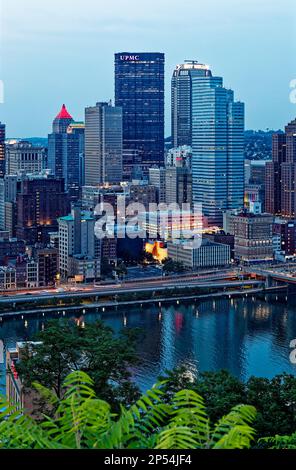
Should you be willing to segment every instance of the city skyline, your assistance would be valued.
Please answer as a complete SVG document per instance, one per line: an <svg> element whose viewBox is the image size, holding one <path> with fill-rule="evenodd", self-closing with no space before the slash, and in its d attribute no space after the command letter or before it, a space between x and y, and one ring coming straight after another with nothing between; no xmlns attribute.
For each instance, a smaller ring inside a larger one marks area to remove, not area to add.
<svg viewBox="0 0 296 470"><path fill-rule="evenodd" d="M289 55L284 54L287 43L291 46L296 43L293 33L295 17L292 1L286 0L281 5L274 1L269 2L268 9L252 0L238 5L232 0L226 0L222 5L217 1L208 6L191 1L186 2L186 6L164 0L157 8L154 0L140 10L132 0L127 9L119 8L118 0L112 0L102 9L102 1L87 0L79 7L69 9L70 4L67 0L58 8L56 0L42 7L34 0L29 0L26 16L17 7L16 1L12 0L9 4L2 3L1 68L0 78L4 83L4 104L0 104L0 121L7 123L7 137L46 136L57 109L65 102L71 114L82 120L85 108L94 102L114 99L114 78L113 61L114 53L129 50L164 52L166 57L165 84L166 136L170 135L170 81L174 67L186 59L192 59L209 64L215 76L224 76L225 86L235 90L237 99L246 103L246 128L272 128L276 130L284 127L285 123L295 117L295 105L289 101L290 83L296 76L295 68ZM27 119L28 110L35 119ZM254 74L257 78L254 87Z"/></svg>

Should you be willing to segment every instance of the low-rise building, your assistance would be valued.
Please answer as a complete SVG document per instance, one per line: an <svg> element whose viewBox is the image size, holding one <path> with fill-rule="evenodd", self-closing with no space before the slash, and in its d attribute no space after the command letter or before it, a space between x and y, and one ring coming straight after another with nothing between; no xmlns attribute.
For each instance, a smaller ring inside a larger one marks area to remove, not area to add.
<svg viewBox="0 0 296 470"><path fill-rule="evenodd" d="M230 246L212 242L207 239L202 239L200 246L196 247L186 240L177 240L167 243L168 253L168 257L173 259L174 261L182 263L184 266L192 268L203 268L212 267L227 266L231 263L230 250Z"/></svg>
<svg viewBox="0 0 296 470"><path fill-rule="evenodd" d="M40 287L47 286L54 286L57 278L58 270L58 259L59 253L57 248L46 248L42 249L36 249L36 257L38 265L38 269L39 285Z"/></svg>
<svg viewBox="0 0 296 470"><path fill-rule="evenodd" d="M16 272L16 268L11 266L0 266L0 291L16 289L17 285L16 278L17 280Z"/></svg>
<svg viewBox="0 0 296 470"><path fill-rule="evenodd" d="M21 359L23 354L30 350L30 346L41 344L40 342L17 342L15 348L8 348L6 352L6 395L8 402L15 405L18 409L22 409L26 413L31 415L34 411L34 400L37 396L37 392L31 388L25 387L20 378L16 368L17 364Z"/></svg>
<svg viewBox="0 0 296 470"><path fill-rule="evenodd" d="M269 214L240 213L240 214L230 216L232 220L231 224L233 228L233 232L235 237L235 258L241 261L264 261L273 259L273 216Z"/></svg>

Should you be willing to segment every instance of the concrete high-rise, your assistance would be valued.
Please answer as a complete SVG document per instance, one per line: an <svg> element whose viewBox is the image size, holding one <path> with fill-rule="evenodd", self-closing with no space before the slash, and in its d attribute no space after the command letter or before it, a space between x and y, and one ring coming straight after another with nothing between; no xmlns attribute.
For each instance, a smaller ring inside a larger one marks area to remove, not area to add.
<svg viewBox="0 0 296 470"><path fill-rule="evenodd" d="M230 209L238 209L243 207L244 193L244 104L240 102L234 102L234 92L223 87L223 81L222 77L206 76L192 76L192 182L193 202L202 205L202 211L209 224L222 226L223 211Z"/></svg>
<svg viewBox="0 0 296 470"><path fill-rule="evenodd" d="M211 77L212 73L207 65L201 64L196 61L185 61L185 64L180 64L175 67L171 81L171 126L172 144L174 148L181 146L191 146L192 142L192 80L193 76L207 77Z"/></svg>
<svg viewBox="0 0 296 470"><path fill-rule="evenodd" d="M63 217L59 218L58 222L59 226L59 266L61 277L66 278L70 276L81 275L84 280L97 279L100 275L101 241L95 235L95 227L96 219L93 211L83 211L80 206L74 205L71 210L71 213Z"/></svg>
<svg viewBox="0 0 296 470"><path fill-rule="evenodd" d="M47 163L47 151L45 147L39 146L34 146L32 143L23 141L18 142L6 145L6 175L17 175L19 171L23 171L25 173L39 173L46 169Z"/></svg>
<svg viewBox="0 0 296 470"><path fill-rule="evenodd" d="M102 183L119 183L122 179L122 109L117 106L112 106L111 103L101 102L94 106L85 108L85 185L96 185Z"/></svg>
<svg viewBox="0 0 296 470"><path fill-rule="evenodd" d="M115 54L115 104L123 108L123 170L125 179L130 181L135 166L139 167L144 177L148 176L149 170L152 166L163 166L164 160L164 65L165 59L163 53L152 53L123 52Z"/></svg>

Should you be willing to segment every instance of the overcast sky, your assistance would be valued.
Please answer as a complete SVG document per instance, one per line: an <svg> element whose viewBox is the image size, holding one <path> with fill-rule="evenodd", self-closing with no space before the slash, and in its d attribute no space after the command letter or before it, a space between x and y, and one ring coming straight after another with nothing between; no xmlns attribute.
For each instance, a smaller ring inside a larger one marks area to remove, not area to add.
<svg viewBox="0 0 296 470"><path fill-rule="evenodd" d="M236 98L246 103L246 128L281 128L296 115L296 105L289 102L289 82L296 77L296 4L294 0L76 0L1 0L1 62L0 75L5 87L4 104L0 104L0 120L7 124L7 135L11 137L46 136L50 130L52 121L64 101L75 120L82 120L84 116L84 107L114 97L114 52L127 51L149 51L166 52L166 135L170 134L170 77L174 66L186 59L195 59L210 65L214 74L223 77L225 85L234 89Z"/></svg>

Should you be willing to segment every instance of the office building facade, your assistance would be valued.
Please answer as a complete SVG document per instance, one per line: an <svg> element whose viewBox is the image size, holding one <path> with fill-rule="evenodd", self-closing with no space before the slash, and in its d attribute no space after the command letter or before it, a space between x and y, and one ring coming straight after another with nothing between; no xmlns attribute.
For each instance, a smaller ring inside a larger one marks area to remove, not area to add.
<svg viewBox="0 0 296 470"><path fill-rule="evenodd" d="M223 210L242 208L244 199L244 104L240 102L235 102L233 91L223 87L223 81L221 77L214 77L192 76L192 182L193 202L202 205L202 211L210 225L222 226Z"/></svg>
<svg viewBox="0 0 296 470"><path fill-rule="evenodd" d="M117 106L112 106L110 102L100 102L94 106L85 108L85 185L97 185L101 183L119 183L122 179L122 109Z"/></svg>
<svg viewBox="0 0 296 470"><path fill-rule="evenodd" d="M39 173L44 170L47 166L47 148L39 146L34 146L32 143L24 141L14 143L6 145L6 175L17 175L19 171L26 173Z"/></svg>
<svg viewBox="0 0 296 470"><path fill-rule="evenodd" d="M5 148L5 144L6 128L5 124L4 124L0 122L0 178L4 177L5 173L5 153L6 155Z"/></svg>
<svg viewBox="0 0 296 470"><path fill-rule="evenodd" d="M96 220L93 211L84 211L78 206L73 206L70 214L63 217L59 218L58 222L59 226L59 269L61 277L65 279L68 277L82 276L82 280L89 281L87 280L100 278L101 242L95 235L95 224Z"/></svg>
<svg viewBox="0 0 296 470"><path fill-rule="evenodd" d="M236 215L229 215L232 219L233 232L235 239L235 244L234 248L235 254L235 258L241 261L256 261L273 260L273 216L269 214L240 213Z"/></svg>
<svg viewBox="0 0 296 470"><path fill-rule="evenodd" d="M16 226L16 234L17 238L25 240L27 244L32 245L36 243L41 243L45 244L49 242L49 233L57 230L58 226L57 219L61 216L67 214L69 209L69 204L67 196L64 189L64 180L44 173L39 175L29 175L22 179L16 200L17 207Z"/></svg>
<svg viewBox="0 0 296 470"><path fill-rule="evenodd" d="M165 59L163 53L147 53L123 52L115 54L115 105L122 107L123 113L123 170L125 179L130 181L134 169L138 166L138 171L142 172L143 176L148 176L149 168L153 166L163 166L164 160L164 65Z"/></svg>
<svg viewBox="0 0 296 470"><path fill-rule="evenodd" d="M54 120L52 128L53 132L48 137L48 168L51 169L54 175L59 178L63 178L65 183L65 189L69 194L70 199L74 201L79 198L80 177L81 141L81 136L77 132L70 131L68 130L70 125L73 125L74 121L72 117L68 112L64 104L61 110Z"/></svg>
<svg viewBox="0 0 296 470"><path fill-rule="evenodd" d="M165 203L166 197L166 168L162 167L158 168L157 167L153 167L149 169L149 184L155 187L157 191L157 202L160 203Z"/></svg>
<svg viewBox="0 0 296 470"><path fill-rule="evenodd" d="M167 245L168 247L168 256L177 262L181 263L185 266L191 268L223 267L228 266L231 260L230 255L230 246L225 244L215 243L207 239L203 239L199 247L193 247L184 240L169 241Z"/></svg>
<svg viewBox="0 0 296 470"><path fill-rule="evenodd" d="M175 67L171 81L171 129L172 143L173 147L186 146L191 146L192 142L192 76L211 77L212 73L207 65L201 64L196 61L185 61L185 64L180 64Z"/></svg>

